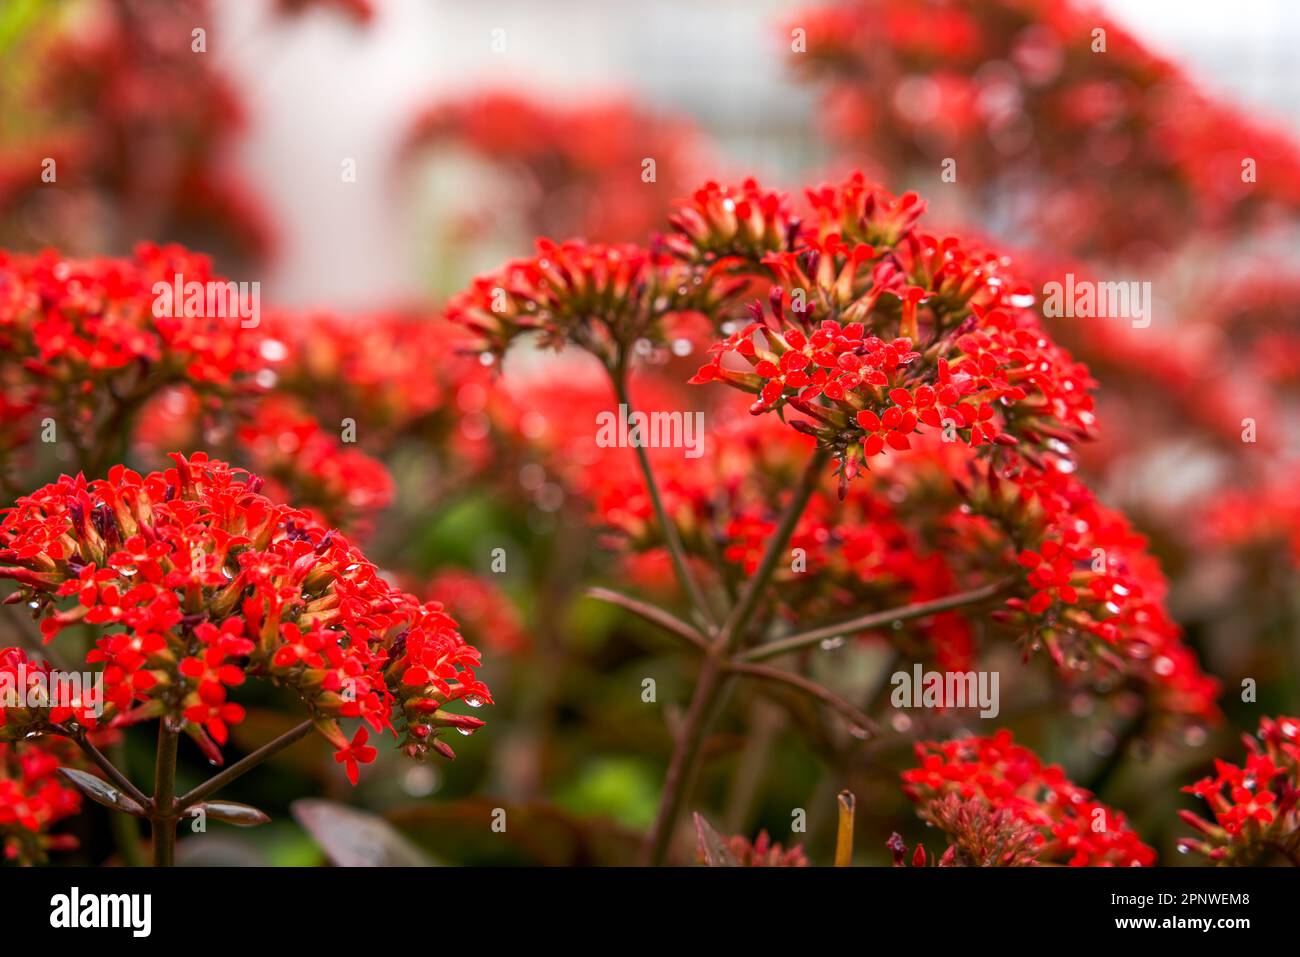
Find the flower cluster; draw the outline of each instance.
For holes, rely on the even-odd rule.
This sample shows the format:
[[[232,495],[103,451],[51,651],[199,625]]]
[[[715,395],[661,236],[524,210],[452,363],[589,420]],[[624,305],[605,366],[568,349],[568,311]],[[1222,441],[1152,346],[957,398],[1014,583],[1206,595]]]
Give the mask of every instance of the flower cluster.
[[[1289,717],[1261,718],[1257,737],[1242,736],[1248,752],[1243,767],[1215,759],[1215,773],[1182,790],[1205,800],[1215,819],[1212,823],[1189,811],[1180,811],[1180,816],[1202,835],[1180,841],[1180,850],[1198,852],[1219,864],[1253,864],[1275,854],[1300,867],[1300,719]]]
[[[974,848],[999,849],[994,860],[971,861],[975,863],[1026,863],[1029,849],[1015,827],[1016,822],[1034,830],[1033,861],[1078,866],[1146,866],[1155,862],[1155,851],[1141,842],[1122,814],[1096,801],[1091,793],[1070,782],[1058,766],[1044,764],[1030,750],[1015,744],[1009,731],[1003,730],[988,738],[973,737],[939,743],[927,742],[915,745],[920,766],[902,773],[904,793],[917,804],[920,817],[944,831],[958,848],[957,856],[974,856]],[[1002,832],[996,841],[988,843],[991,815],[1001,815]],[[984,813],[975,813],[948,799],[955,795],[962,802],[978,802]]]
[[[1264,379],[1269,385],[1294,397],[1300,384],[1300,276],[1282,264],[1266,264],[1225,282],[1214,284],[1201,300],[1202,310],[1197,325],[1202,328],[1208,326],[1214,333],[1209,346],[1217,357],[1228,351],[1247,369]]]
[[[29,442],[43,426],[37,414],[51,418],[83,453],[83,465],[108,465],[100,461],[108,444],[123,440],[135,414],[148,399],[170,384],[184,382],[203,395],[226,394],[251,388],[260,362],[257,339],[242,327],[239,315],[192,315],[190,310],[161,308],[153,286],[160,281],[171,288],[176,276],[205,285],[217,280],[208,258],[191,254],[179,247],[142,244],[130,260],[102,259],[79,261],[48,252],[35,256],[12,256],[0,251],[0,347],[12,360],[0,372],[0,394],[7,410],[28,413],[21,427],[7,426]]]
[[[569,342],[589,352],[612,368],[629,360],[632,347],[640,340],[663,341],[667,322],[684,313],[713,313],[738,290],[739,284],[680,262],[665,251],[652,252],[631,244],[607,245],[571,240],[560,243],[538,239],[535,257],[509,262],[500,272],[478,277],[467,290],[454,297],[446,308],[447,318],[471,331],[477,338],[476,347],[490,355],[502,355],[517,336],[530,332],[539,334],[543,345],[557,348]]]
[[[927,810],[928,820],[952,841],[944,853],[934,861],[935,866],[1017,867],[1035,865],[1041,838],[1036,828],[1007,807],[993,809],[981,797],[964,798],[957,793],[950,793],[930,804]],[[894,832],[887,844],[896,867],[908,866],[906,858],[906,845],[900,835]],[[925,847],[918,842],[910,862],[913,867],[926,866],[929,859]]]
[[[32,659],[20,648],[0,648],[0,741],[18,741],[46,733],[65,725],[77,725],[90,730],[98,725],[96,710],[99,703],[93,699],[93,689],[69,686],[66,695],[57,686],[58,677],[47,662]]]
[[[0,860],[21,864],[44,863],[49,852],[70,849],[77,845],[73,835],[56,835],[49,833],[50,828],[62,820],[78,813],[81,807],[81,793],[64,784],[56,773],[59,766],[72,763],[63,741],[28,741],[7,743],[0,740]]]
[[[1205,502],[1205,522],[1199,543],[1216,549],[1225,547],[1258,552],[1268,557],[1271,565],[1273,556],[1281,556],[1283,567],[1300,568],[1300,491],[1293,474],[1258,480],[1251,487],[1217,491]]]
[[[488,689],[474,676],[480,654],[460,637],[454,621],[438,602],[425,603],[392,587],[346,538],[317,524],[304,512],[260,495],[262,480],[196,453],[189,458],[174,454],[174,467],[144,476],[117,465],[103,481],[68,476],[21,499],[0,519],[0,577],[18,582],[20,599],[30,602],[47,641],[77,622],[97,626],[98,635],[86,661],[102,666],[106,717],[118,725],[155,718],[177,723],[215,761],[232,725],[245,716],[229,694],[249,677],[264,678],[298,692],[318,730],[335,746],[355,780],[356,763],[374,758],[363,727],[350,744],[340,727],[340,719],[362,719],[377,731],[404,731],[404,749],[414,757],[431,749],[452,756],[439,731],[451,727],[470,732],[483,722],[442,709],[457,699],[474,706],[491,701]]]
[[[267,338],[262,350],[275,377],[275,391],[298,397],[323,422],[333,425],[349,418],[357,423],[357,440],[363,447],[374,450],[407,436],[443,437],[451,427],[446,415],[457,408],[458,392],[487,382],[488,371],[465,355],[464,331],[425,314],[390,311],[358,316],[274,311],[264,318],[263,329]]]
[[[824,115],[832,138],[852,156],[869,156],[889,179],[903,179],[915,168],[935,169],[949,158],[958,156],[963,192],[974,198],[976,216],[992,208],[1018,210],[1009,230],[1076,253],[1136,258],[1173,250],[1194,230],[1240,230],[1282,214],[1294,217],[1299,206],[1300,152],[1290,140],[1207,98],[1181,70],[1149,51],[1119,24],[1082,4],[1052,0],[845,0],[800,11],[788,26],[804,30],[805,48],[790,58],[794,68],[826,89]],[[1278,172],[1277,178],[1247,177],[1242,158]],[[1018,201],[1007,205],[1008,189]]]
[[[324,525],[334,526],[359,538],[371,531],[375,516],[392,501],[393,480],[382,462],[353,446],[355,425],[349,430],[345,419],[339,437],[323,428],[316,418],[305,412],[296,398],[274,392],[251,402],[216,403],[183,386],[164,390],[142,410],[135,434],[135,450],[145,462],[165,462],[165,448],[229,449],[228,456],[249,463],[252,471],[266,479],[265,493],[279,501],[294,501]]]
[[[257,404],[253,417],[239,426],[235,436],[253,470],[267,480],[266,494],[278,500],[292,501],[307,509],[322,523],[363,534],[375,514],[389,504],[393,495],[393,482],[382,462],[356,449],[347,447],[289,399],[274,395]]]
[[[799,561],[775,573],[772,603],[778,614],[805,627],[850,618],[857,610],[901,607],[1003,582],[1002,607],[991,616],[1029,649],[1043,649],[1066,680],[1113,687],[1118,676],[1146,694],[1152,715],[1173,725],[1217,721],[1217,683],[1204,673],[1163,605],[1167,584],[1145,541],[1119,513],[1102,505],[1081,481],[1055,467],[997,469],[966,445],[929,439],[853,483],[841,500],[827,483],[815,490],[790,539]],[[754,571],[779,518],[782,493],[811,451],[812,439],[782,426],[774,417],[740,417],[708,434],[704,455],[694,460],[652,449],[666,510],[689,554],[703,567],[719,569],[734,588]],[[593,519],[611,533],[607,541],[624,553],[655,554],[664,544],[642,483],[620,450],[595,450],[590,455],[568,455],[582,481],[574,491],[594,503]],[[973,623],[986,617],[977,604],[874,631],[907,654],[958,671],[969,669],[978,650]]]
[[[895,198],[854,173],[840,186],[807,191],[813,214],[780,232],[765,223],[793,223],[780,196],[740,199],[758,190],[754,183],[695,197],[675,222],[697,255],[724,255],[733,267],[766,268],[775,278],[768,310],[754,305],[748,323],[713,346],[714,358],[691,380],[698,383],[721,381],[757,395],[754,414],[791,408],[801,415],[792,424],[835,453],[845,482],[858,474],[860,465],[887,451],[907,450],[913,434],[928,428],[976,447],[1015,447],[1032,463],[1090,434],[1094,421],[1088,371],[1049,339],[1029,307],[1033,299],[1011,273],[1007,257],[917,231],[924,204],[913,194]],[[740,230],[723,216],[739,206],[749,212],[750,225]],[[757,262],[741,259],[764,250]]]
[[[1083,483],[1056,468],[1026,468],[1011,476],[1000,476],[991,466],[973,468],[967,494],[973,516],[994,522],[1011,544],[1030,596],[1007,599],[1008,612],[996,616],[1020,630],[1034,646],[1040,642],[1063,671],[1088,674],[1102,684],[1115,674],[1134,676],[1151,692],[1156,711],[1198,721],[1217,721],[1218,682],[1204,673],[1163,605],[1167,584],[1158,564],[1146,549],[1146,543],[1123,515],[1101,504]]]

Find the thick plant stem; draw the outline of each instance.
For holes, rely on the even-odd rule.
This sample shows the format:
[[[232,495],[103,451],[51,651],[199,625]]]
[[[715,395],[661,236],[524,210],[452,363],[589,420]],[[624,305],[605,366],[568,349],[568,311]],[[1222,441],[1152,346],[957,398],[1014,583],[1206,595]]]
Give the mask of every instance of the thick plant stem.
[[[170,725],[168,718],[164,716],[159,723],[154,797],[151,805],[149,818],[153,837],[153,866],[173,866],[174,855],[178,817],[175,798],[175,779],[179,732]]]
[[[740,642],[797,524],[828,462],[829,454],[819,449],[809,462],[794,494],[781,517],[756,570],[710,646],[685,718],[679,730],[666,778],[657,816],[644,848],[643,859],[646,864],[659,865],[664,861],[681,810],[688,796],[689,786],[713,712],[717,695],[729,682],[728,665],[732,654]]]
[[[313,723],[309,720],[303,722],[249,754],[237,762],[182,796],[176,803],[178,815],[279,752],[306,736],[313,729]]]
[[[705,736],[707,719],[722,678],[721,669],[717,659],[712,656],[706,658],[686,714],[678,731],[676,743],[665,778],[661,800],[654,824],[643,849],[643,863],[655,866],[663,863],[677,821],[687,796],[687,783],[692,774]]]
[[[714,623],[713,614],[700,586],[691,572],[685,551],[675,525],[667,515],[646,449],[641,443],[634,443],[634,449],[656,519],[662,531],[677,579],[682,585],[693,608],[711,627]],[[633,413],[627,386],[627,374],[625,370],[619,369],[610,372],[617,398],[629,416]]]

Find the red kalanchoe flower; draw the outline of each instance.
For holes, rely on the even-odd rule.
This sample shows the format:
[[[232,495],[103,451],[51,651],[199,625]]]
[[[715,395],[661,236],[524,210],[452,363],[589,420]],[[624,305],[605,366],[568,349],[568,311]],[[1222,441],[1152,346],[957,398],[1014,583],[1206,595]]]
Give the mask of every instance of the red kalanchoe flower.
[[[1178,248],[1188,237],[1211,230],[1240,235],[1250,226],[1300,209],[1300,151],[1292,140],[1207,97],[1179,68],[1144,47],[1134,35],[1090,5],[1072,0],[842,0],[798,11],[789,24],[806,31],[807,47],[791,58],[793,67],[825,88],[825,105],[819,112],[836,144],[855,155],[869,155],[889,179],[960,156],[963,181],[975,185],[967,200],[976,211],[998,208],[1008,235],[1028,235],[1030,245],[1048,245],[1114,260],[1157,255]],[[1276,180],[1242,183],[1241,157],[1250,157],[1280,172]],[[1105,57],[1097,57],[1096,36],[1105,35]]]
[[[755,179],[747,179],[738,187],[722,186],[712,180],[693,193],[689,201],[679,203],[669,219],[678,235],[669,242],[678,254],[705,262],[731,258],[756,260],[789,247],[800,225],[783,193],[762,188]]]
[[[451,755],[437,733],[446,726],[472,730],[483,722],[442,710],[447,703],[462,698],[473,707],[492,700],[488,689],[475,676],[479,653],[462,639],[440,603],[425,603],[390,586],[347,538],[314,522],[308,514],[260,495],[262,480],[198,453],[188,458],[174,454],[175,467],[143,476],[118,465],[105,481],[68,477],[22,498],[0,519],[0,577],[18,581],[17,599],[30,602],[48,642],[75,621],[102,626],[86,662],[102,665],[106,716],[118,725],[156,717],[177,722],[212,758],[245,711],[228,697],[248,677],[265,678],[298,691],[319,731],[342,752],[351,747],[338,724],[341,718],[362,719],[376,731],[405,729],[407,753],[420,756],[430,748]],[[78,713],[66,720],[85,724]]]
[[[276,499],[292,501],[313,512],[323,524],[332,525],[361,536],[372,526],[375,515],[390,504],[394,492],[392,479],[383,463],[358,449],[347,446],[287,397],[275,396],[259,402],[251,419],[238,426],[236,439],[254,471],[268,480],[267,494]]]
[[[423,312],[390,311],[361,315],[272,311],[263,321],[266,340],[261,348],[276,378],[276,391],[296,397],[327,428],[340,427],[345,417],[355,421],[358,445],[375,455],[407,436],[437,439],[449,431],[448,413],[457,411],[457,393],[465,388],[485,387],[492,377],[478,362],[462,353],[470,346],[464,330]]]
[[[489,355],[501,356],[516,337],[528,332],[540,333],[543,345],[557,347],[569,343],[595,355],[612,368],[629,360],[632,346],[643,339],[659,342],[665,338],[665,323],[675,316],[692,312],[711,312],[738,288],[737,283],[681,262],[666,253],[646,250],[631,244],[607,245],[571,240],[561,243],[538,239],[536,256],[508,263],[499,273],[476,278],[469,289],[453,298],[447,308],[447,318],[476,334],[479,348]]]
[[[37,741],[0,742],[0,861],[22,864],[44,863],[49,852],[74,848],[78,841],[71,835],[51,835],[48,830],[60,821],[77,813],[81,807],[81,792],[66,785],[56,773],[59,767],[77,764],[70,742],[54,739],[44,739]]]
[[[974,846],[973,828],[989,815],[1006,814],[1009,820],[1032,828],[1036,833],[1033,845],[1033,862],[1081,866],[1145,866],[1155,863],[1155,853],[1131,830],[1124,815],[1096,801],[1091,793],[1071,783],[1059,766],[1043,764],[1030,750],[1015,744],[1009,731],[1003,730],[988,738],[973,737],[945,742],[926,742],[915,745],[920,767],[903,772],[904,793],[918,805],[918,814],[926,821],[947,831],[960,850]],[[1020,839],[1008,839],[1016,858],[997,863],[1028,863],[1028,849]],[[985,813],[972,814],[947,799],[954,795],[962,802],[978,801]]]
[[[1219,864],[1257,864],[1273,855],[1300,867],[1300,719],[1290,717],[1262,718],[1257,737],[1242,735],[1248,753],[1242,766],[1215,759],[1215,774],[1182,789],[1206,801],[1214,817],[1214,824],[1189,811],[1179,811],[1183,819],[1203,835],[1199,838],[1180,840],[1180,850],[1200,852]]]
[[[825,483],[814,492],[790,539],[801,565],[775,571],[772,608],[801,629],[854,617],[863,608],[897,608],[1003,583],[992,618],[1028,652],[1043,651],[1064,681],[1108,693],[1137,691],[1146,698],[1153,723],[1171,731],[1217,721],[1217,681],[1204,674],[1164,606],[1166,582],[1145,541],[1121,515],[1101,505],[1081,481],[1057,468],[998,470],[968,446],[919,435],[907,452],[896,454],[850,485],[843,500]],[[809,455],[813,439],[788,429],[774,417],[742,417],[711,432],[699,460],[664,454],[654,458],[665,506],[690,557],[737,588],[755,570],[778,520],[789,480]],[[594,504],[593,520],[611,533],[604,540],[622,553],[651,556],[664,548],[644,487],[620,450],[579,456],[575,491]],[[982,604],[877,629],[863,637],[889,642],[904,653],[959,671],[972,667],[990,604]]]
[[[346,746],[335,753],[336,762],[344,764],[348,779],[354,785],[358,783],[359,764],[368,764],[374,761],[378,754],[377,749],[366,744],[370,732],[363,726],[358,728],[351,742]]]
[[[1068,443],[1089,436],[1094,422],[1088,371],[1050,340],[1029,308],[1028,287],[1008,273],[1009,259],[950,238],[940,239],[919,232],[918,221],[925,204],[913,194],[894,198],[855,173],[840,186],[808,191],[812,215],[756,252],[754,239],[713,268],[776,276],[767,311],[755,303],[747,326],[713,346],[713,360],[698,371],[694,382],[722,381],[757,395],[752,413],[792,409],[801,414],[791,422],[834,452],[846,482],[877,455],[910,448],[910,436],[924,427],[977,448],[1014,447],[1033,463],[1068,453]],[[703,225],[699,197],[675,220],[681,233],[673,248],[690,261],[719,243]]]
[[[131,259],[74,260],[49,251],[36,256],[13,256],[0,251],[0,348],[11,360],[0,371],[0,407],[29,416],[13,431],[25,441],[38,433],[36,417],[50,417],[78,450],[83,468],[106,469],[115,443],[124,442],[139,407],[164,389],[183,382],[209,402],[256,389],[256,375],[261,366],[258,329],[244,327],[239,314],[193,315],[181,302],[168,309],[153,289],[157,282],[172,290],[177,276],[185,283],[215,284],[227,288],[206,257],[191,254],[179,247],[142,244]],[[0,474],[12,447],[0,444]]]
[[[87,687],[83,676],[70,676],[55,672],[46,661],[31,660],[23,650],[16,648],[0,648],[0,740],[18,741],[44,733],[72,721],[88,729],[97,727],[102,704],[93,687]]]

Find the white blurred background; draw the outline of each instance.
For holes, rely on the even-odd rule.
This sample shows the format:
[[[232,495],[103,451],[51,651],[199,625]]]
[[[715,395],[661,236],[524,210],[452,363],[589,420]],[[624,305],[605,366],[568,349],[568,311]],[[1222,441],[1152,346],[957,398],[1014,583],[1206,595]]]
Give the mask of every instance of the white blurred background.
[[[243,90],[251,123],[237,160],[282,228],[279,252],[264,285],[279,304],[361,308],[413,295],[423,287],[418,250],[395,177],[394,150],[418,106],[471,89],[506,85],[559,98],[615,91],[691,118],[715,139],[734,170],[784,181],[824,160],[813,130],[814,91],[795,82],[785,70],[780,25],[804,4],[796,0],[377,0],[378,16],[366,28],[328,10],[277,21],[266,0],[219,3],[219,22],[209,47]],[[1279,0],[1106,0],[1101,5],[1154,49],[1176,60],[1212,91],[1300,129],[1300,77],[1288,39],[1300,33],[1300,1]],[[341,182],[341,163],[349,158],[356,161],[357,183]],[[496,30],[504,31],[505,51],[492,50]]]

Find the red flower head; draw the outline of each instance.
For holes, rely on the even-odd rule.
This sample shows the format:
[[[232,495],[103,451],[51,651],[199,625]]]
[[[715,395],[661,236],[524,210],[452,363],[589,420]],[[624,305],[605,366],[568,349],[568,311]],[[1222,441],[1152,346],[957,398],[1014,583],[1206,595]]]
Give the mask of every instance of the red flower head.
[[[48,662],[31,660],[23,650],[16,648],[0,648],[0,740],[17,741],[43,733],[71,721],[89,729],[98,726],[98,713],[102,705],[94,688],[85,686],[83,675],[76,676],[75,684],[71,683],[72,676],[55,673]]]
[[[904,793],[917,804],[921,818],[943,829],[963,856],[976,847],[1001,848],[1013,856],[968,861],[972,863],[1053,863],[1074,866],[1147,866],[1155,862],[1155,852],[1140,841],[1121,813],[1097,802],[1089,792],[1071,783],[1058,766],[1044,765],[1033,753],[1013,742],[1010,732],[1004,730],[989,738],[967,738],[940,743],[928,742],[915,745],[920,767],[903,773]],[[983,833],[991,815],[998,816],[1000,835]],[[1034,832],[1032,851],[1022,835],[1025,826]],[[972,813],[962,805],[976,801],[983,813]]]
[[[1300,719],[1290,717],[1262,718],[1257,737],[1242,736],[1248,752],[1243,767],[1215,759],[1215,774],[1182,789],[1206,801],[1215,819],[1213,824],[1188,811],[1180,811],[1180,816],[1203,836],[1180,840],[1180,850],[1202,853],[1217,863],[1256,864],[1275,854],[1295,865],[1300,862]]]
[[[338,723],[343,718],[362,719],[376,730],[404,728],[406,750],[416,756],[431,748],[450,755],[439,729],[476,727],[483,722],[441,709],[460,697],[474,706],[491,700],[488,690],[475,676],[479,652],[465,643],[439,603],[425,603],[388,585],[372,564],[340,534],[322,527],[303,512],[260,495],[261,480],[197,453],[189,459],[174,454],[175,467],[144,476],[119,466],[100,482],[67,477],[17,501],[0,522],[0,576],[17,580],[21,597],[32,604],[48,641],[74,621],[102,626],[86,661],[102,665],[106,715],[118,724],[152,718],[175,720],[212,756],[245,713],[228,695],[251,675],[296,689],[321,733],[342,750],[350,747]]]
[[[814,216],[788,234],[785,242],[743,266],[755,274],[762,268],[776,277],[767,312],[755,304],[749,325],[713,346],[714,360],[699,370],[694,382],[724,381],[757,395],[754,414],[790,408],[802,415],[791,422],[835,453],[845,480],[859,473],[859,463],[910,447],[910,434],[929,429],[977,448],[1015,447],[1031,462],[1069,452],[1065,443],[1087,437],[1094,422],[1088,372],[1048,338],[1028,307],[1027,287],[1007,274],[1008,259],[949,238],[939,240],[917,231],[924,204],[912,194],[896,199],[855,174],[842,185],[808,192]],[[678,225],[694,243],[698,213]]]
[[[846,0],[799,10],[788,25],[805,31],[806,47],[790,58],[793,67],[825,89],[824,105],[818,112],[841,149],[873,158],[886,178],[902,178],[910,169],[938,167],[958,156],[972,209],[986,209],[998,198],[1007,234],[1027,236],[1026,243],[1112,258],[1150,257],[1175,249],[1191,235],[1210,230],[1237,232],[1277,214],[1293,216],[1300,205],[1300,152],[1292,140],[1205,96],[1180,69],[1146,48],[1129,32],[1083,3],[1048,0]],[[1275,181],[1243,184],[1239,163],[1248,156],[1280,172]],[[1105,35],[1105,57],[1097,57],[1097,36]]]
[[[708,262],[729,258],[759,260],[767,254],[779,252],[789,248],[799,228],[799,221],[793,214],[787,198],[779,192],[763,189],[754,179],[747,179],[737,188],[722,186],[712,181],[695,191],[689,200],[680,203],[669,219],[678,235],[669,241],[675,251],[684,258]]]
[[[383,462],[340,442],[336,434],[331,434],[292,401],[283,397],[271,397],[259,403],[252,418],[240,426],[236,436],[254,469],[271,483],[267,493],[276,499],[295,501],[318,517],[322,524],[337,526],[361,534],[368,530],[376,514],[389,504],[393,495],[393,482]]]
[[[39,741],[0,742],[0,861],[22,864],[44,863],[50,851],[67,850],[76,846],[76,838],[70,835],[53,835],[48,832],[54,824],[77,813],[81,806],[81,792],[64,784],[56,772],[60,766],[75,764],[74,749],[67,741],[46,739]]]
[[[649,251],[631,244],[605,245],[572,240],[560,243],[539,239],[536,257],[511,262],[498,273],[477,278],[469,289],[453,298],[447,309],[447,318],[471,330],[479,339],[479,347],[490,355],[501,356],[515,338],[530,331],[540,334],[543,344],[554,348],[569,343],[594,354],[611,367],[629,360],[631,347],[640,340],[663,341],[665,322],[675,315],[695,311],[710,312],[737,288],[735,281],[705,281],[706,272],[684,264],[665,253]]]
[[[52,252],[30,257],[0,253],[0,349],[13,360],[0,375],[0,403],[7,411],[52,417],[83,451],[82,464],[100,460],[123,435],[142,404],[168,386],[184,382],[206,399],[256,389],[255,374],[261,366],[258,329],[244,327],[239,314],[202,315],[208,308],[190,310],[154,290],[159,282],[171,292],[179,275],[183,284],[200,283],[205,288],[227,288],[206,257],[191,254],[177,246],[160,247],[142,244],[131,260],[99,259],[84,261],[65,259]],[[30,420],[16,434],[27,437],[38,432]]]

